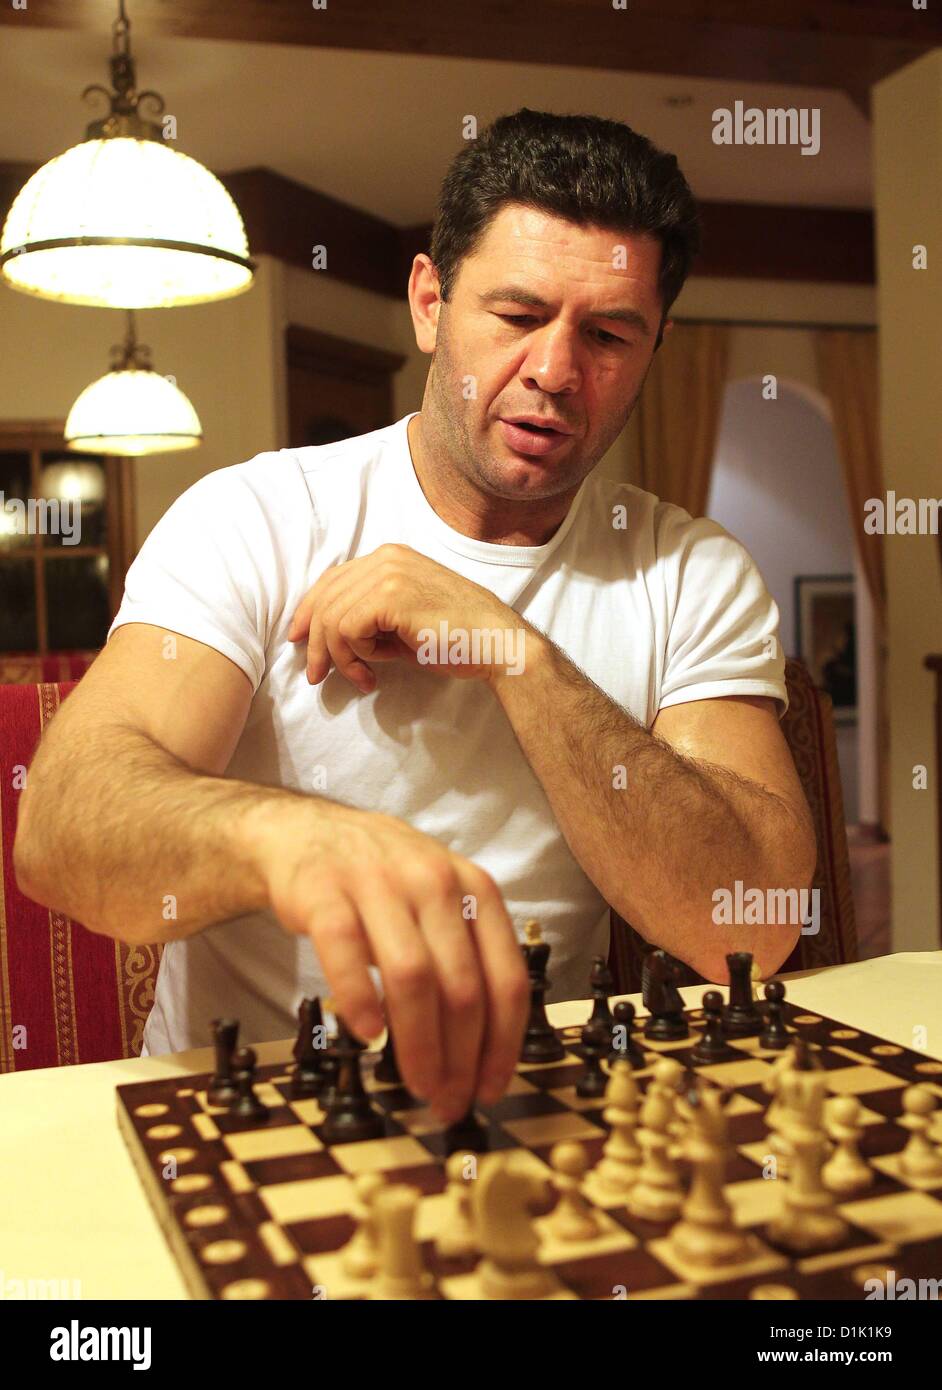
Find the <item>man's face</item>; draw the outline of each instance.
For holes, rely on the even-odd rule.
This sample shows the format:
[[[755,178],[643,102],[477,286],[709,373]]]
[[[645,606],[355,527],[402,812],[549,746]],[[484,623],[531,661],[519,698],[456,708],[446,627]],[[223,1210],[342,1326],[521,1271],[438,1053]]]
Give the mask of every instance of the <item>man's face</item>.
[[[619,435],[629,417],[651,363],[661,311],[658,283],[661,249],[658,238],[578,225],[523,205],[507,205],[492,220],[478,250],[462,260],[449,303],[440,305],[429,384],[435,429],[466,479],[491,496],[520,501],[548,498],[575,490]],[[558,424],[561,432],[545,433],[508,423],[524,415]]]

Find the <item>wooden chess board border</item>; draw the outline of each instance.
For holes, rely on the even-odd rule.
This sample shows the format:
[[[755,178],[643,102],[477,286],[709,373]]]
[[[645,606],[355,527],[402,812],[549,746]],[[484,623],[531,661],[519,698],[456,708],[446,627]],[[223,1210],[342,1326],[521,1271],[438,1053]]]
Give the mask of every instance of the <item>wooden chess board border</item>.
[[[226,1113],[209,1106],[202,1094],[210,1074],[198,1073],[129,1084],[117,1089],[119,1126],[159,1225],[180,1268],[189,1293],[199,1300],[217,1300],[227,1286],[262,1281],[270,1287],[265,1301],[314,1297],[313,1281],[306,1279],[308,1266],[338,1252],[332,1249],[315,1256],[296,1249],[293,1262],[275,1258],[265,1228],[275,1226],[285,1246],[294,1242],[272,1216],[259,1218],[253,1208],[261,1209],[260,1193],[267,1184],[252,1180],[249,1189],[234,1188],[224,1163],[238,1166],[229,1153],[223,1157],[210,1150],[226,1136],[207,1137],[205,1120],[213,1130],[212,1118]],[[786,1023],[826,1052],[825,1070],[836,1070],[842,1084],[853,1071],[851,1093],[858,1094],[865,1107],[868,1096],[866,1069],[888,1082],[895,1078],[898,1089],[923,1080],[937,1095],[942,1096],[938,1079],[942,1072],[942,1064],[927,1055],[889,1043],[875,1035],[786,1003]],[[205,1239],[238,1240],[246,1247],[241,1257],[242,1271],[225,1271],[225,1265],[207,1267],[198,1256],[203,1232],[183,1228],[190,1197],[198,1204],[218,1202],[223,1198],[234,1210],[235,1231],[205,1231]],[[515,1079],[518,1089],[523,1082],[548,1098],[558,1099],[575,1116],[588,1109],[585,1119],[600,1117],[600,1101],[576,1102],[569,1106],[558,1089],[578,1060],[572,1052],[581,1028],[573,1025],[556,1030],[568,1052],[563,1063],[519,1065]],[[750,1055],[758,1049],[758,1039],[733,1039],[734,1048],[743,1055],[735,1062],[691,1069],[740,1099],[740,1115],[747,1105],[758,1111],[759,1095],[750,1100],[748,1093],[760,1089],[750,1070],[761,1064],[764,1071],[777,1055],[764,1052],[761,1058]],[[163,1151],[172,1152],[174,1145],[197,1146],[202,1164],[187,1172],[207,1174],[214,1193],[198,1189],[170,1191],[161,1175]],[[402,1137],[429,1138],[403,1120],[403,1112],[382,1105],[382,1097],[398,1088],[370,1085],[371,1093]],[[692,1298],[718,1296],[706,1288],[690,1289],[673,1275],[675,1293],[667,1283],[632,1296]],[[636,1024],[639,1041],[651,1059],[689,1049],[695,1039],[695,1029],[687,1040],[670,1043],[654,1043],[643,1038],[643,1017]],[[273,1063],[259,1068],[257,1090],[275,1093],[274,1081],[283,1085],[289,1080],[290,1063]],[[297,1112],[297,1105],[280,1092],[278,1105],[294,1112],[291,1124],[316,1136],[317,1122],[310,1124]],[[148,1135],[147,1129],[159,1128],[160,1113],[141,1116],[140,1109],[149,1105],[160,1106],[167,1129],[177,1128],[177,1137]],[[516,1148],[540,1158],[531,1144],[504,1129],[502,1118],[492,1121],[514,1141]],[[794,1278],[806,1272],[796,1260],[779,1274]],[[702,1021],[702,1010],[688,1008],[685,1015],[693,1026]],[[184,1118],[195,1133],[181,1140],[178,1124]],[[656,1255],[653,1242],[639,1237],[639,1248]],[[265,1133],[262,1128],[241,1125],[233,1133]],[[438,1293],[447,1300],[462,1295],[455,1280],[455,1289]],[[930,1240],[942,1263],[942,1236]],[[442,1156],[433,1151],[429,1164],[441,1168]],[[329,1155],[337,1146],[323,1144],[322,1153]],[[870,1253],[882,1249],[876,1239]],[[562,1293],[562,1297],[580,1297],[579,1293]],[[302,1180],[317,1184],[317,1175]],[[650,1074],[651,1062],[639,1075]],[[483,1107],[481,1114],[487,1116],[491,1107]],[[720,1281],[728,1287],[729,1273]],[[877,1083],[877,1091],[891,1090]],[[894,1248],[890,1244],[885,1251],[888,1257]],[[152,1140],[150,1152],[144,1138]],[[748,1146],[737,1146],[741,1155]],[[734,1284],[740,1271],[731,1274]],[[276,1104],[273,1093],[268,1104]],[[733,1185],[745,1179],[731,1179]],[[220,1277],[213,1280],[214,1268]],[[311,1291],[302,1295],[302,1286]],[[446,1282],[437,1280],[440,1289]]]

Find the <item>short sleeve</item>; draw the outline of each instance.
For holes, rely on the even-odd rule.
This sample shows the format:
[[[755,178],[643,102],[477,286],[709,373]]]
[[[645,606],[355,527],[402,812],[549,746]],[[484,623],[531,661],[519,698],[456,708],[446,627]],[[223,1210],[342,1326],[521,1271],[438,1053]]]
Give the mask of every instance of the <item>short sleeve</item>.
[[[108,639],[119,626],[134,622],[147,623],[184,635],[214,648],[234,662],[247,676],[256,692],[265,672],[268,633],[283,583],[275,530],[262,496],[242,464],[208,473],[176,499],[150,533],[127,572],[123,601],[109,631]],[[273,483],[277,475],[277,456],[273,456]],[[265,463],[263,455],[251,464]]]
[[[780,719],[788,707],[784,654],[779,635],[779,611],[748,551],[719,524],[707,518],[694,519],[681,508],[662,503],[656,519],[658,561],[663,571],[669,615],[669,626],[660,692],[659,709],[699,699],[738,695],[766,696],[776,700]]]

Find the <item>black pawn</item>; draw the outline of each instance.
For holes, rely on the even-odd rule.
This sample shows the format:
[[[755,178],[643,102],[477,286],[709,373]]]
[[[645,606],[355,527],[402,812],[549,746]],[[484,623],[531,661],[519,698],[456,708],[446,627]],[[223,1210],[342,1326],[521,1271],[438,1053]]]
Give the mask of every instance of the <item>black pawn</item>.
[[[332,1050],[338,1066],[332,1095],[326,1105],[322,1097],[321,1104],[327,1111],[321,1130],[322,1139],[328,1144],[381,1138],[385,1133],[384,1117],[374,1108],[364,1087],[360,1069],[361,1055],[366,1046],[350,1033],[342,1019],[337,1016],[338,1037]]]
[[[804,1038],[796,1037],[791,1044],[794,1056],[794,1066],[796,1070],[805,1071],[820,1070],[822,1065]]]
[[[723,1019],[726,1037],[733,1038],[757,1035],[763,1026],[762,1014],[753,998],[751,972],[753,957],[749,952],[735,952],[727,954],[726,959],[729,972],[730,986],[729,1002],[723,1010]]]
[[[603,1062],[610,1054],[610,1041],[608,1032],[604,1022],[590,1019],[582,1030],[580,1052],[584,1059],[585,1066],[576,1083],[576,1094],[582,1098],[598,1098],[604,1096],[608,1082],[608,1076],[603,1068]]]
[[[783,1003],[785,996],[785,986],[779,981],[770,981],[765,987],[764,992],[767,1003],[765,1026],[759,1036],[760,1046],[767,1050],[782,1050],[787,1047],[791,1039],[783,1021]]]
[[[636,1040],[631,1036],[635,1015],[635,1007],[629,1000],[616,1003],[614,1010],[614,1030],[609,1060],[623,1059],[629,1062],[633,1069],[639,1069],[647,1065],[643,1050]]]
[[[323,1020],[319,998],[302,1000],[298,1010],[299,1026],[293,1053],[297,1064],[290,1086],[290,1096],[295,1099],[317,1096],[322,1088],[321,1066],[324,1049],[318,1049],[315,1042],[315,1029],[323,1030]]]
[[[545,1008],[545,996],[549,982],[546,969],[550,953],[550,945],[541,938],[538,924],[534,921],[528,921],[525,928],[526,940],[522,947],[530,982],[531,991],[529,1016],[520,1057],[521,1062],[539,1064],[560,1061],[565,1055],[565,1049],[547,1018]]]
[[[321,1059],[320,1070],[320,1083],[317,1095],[318,1102],[321,1109],[326,1112],[333,1103],[335,1095],[340,1063],[336,1052],[337,1038],[333,1037],[329,1041]]]
[[[690,1059],[695,1065],[707,1064],[734,1059],[739,1054],[727,1043],[723,1028],[723,995],[717,990],[708,990],[703,997],[703,1007],[705,1015],[705,1023],[703,1032],[691,1052]]]
[[[592,1021],[601,1023],[607,1028],[610,1039],[613,1034],[615,1025],[609,1003],[609,996],[614,993],[614,979],[605,959],[601,956],[597,956],[593,960],[590,976],[590,990],[593,1000]]]
[[[236,1100],[238,1093],[233,1074],[233,1062],[239,1026],[238,1021],[225,1019],[214,1019],[211,1024],[215,1054],[215,1071],[210,1080],[207,1092],[207,1098],[210,1104],[216,1106],[228,1106]]]
[[[391,1029],[387,1026],[387,1039],[379,1060],[374,1070],[374,1080],[386,1084],[400,1085],[402,1082]]]
[[[254,1080],[257,1058],[253,1048],[238,1049],[233,1059],[235,1079],[238,1095],[230,1110],[232,1115],[258,1123],[268,1120],[268,1109],[258,1098],[254,1089]]]

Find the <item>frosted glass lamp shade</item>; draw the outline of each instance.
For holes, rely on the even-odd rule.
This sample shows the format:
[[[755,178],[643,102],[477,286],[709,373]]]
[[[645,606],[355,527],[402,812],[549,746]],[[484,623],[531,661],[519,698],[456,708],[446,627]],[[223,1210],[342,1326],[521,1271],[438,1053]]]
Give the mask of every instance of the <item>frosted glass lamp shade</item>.
[[[125,456],[181,450],[197,446],[202,440],[201,424],[192,404],[173,382],[151,370],[129,368],[110,372],[88,386],[77,398],[69,414],[65,428],[65,439],[69,449]]]
[[[223,299],[248,289],[254,276],[244,225],[236,204],[220,180],[200,163],[157,139],[114,137],[86,140],[49,161],[28,180],[13,202],[0,239],[0,268],[10,287],[47,299],[89,306],[136,308],[169,307]]]

